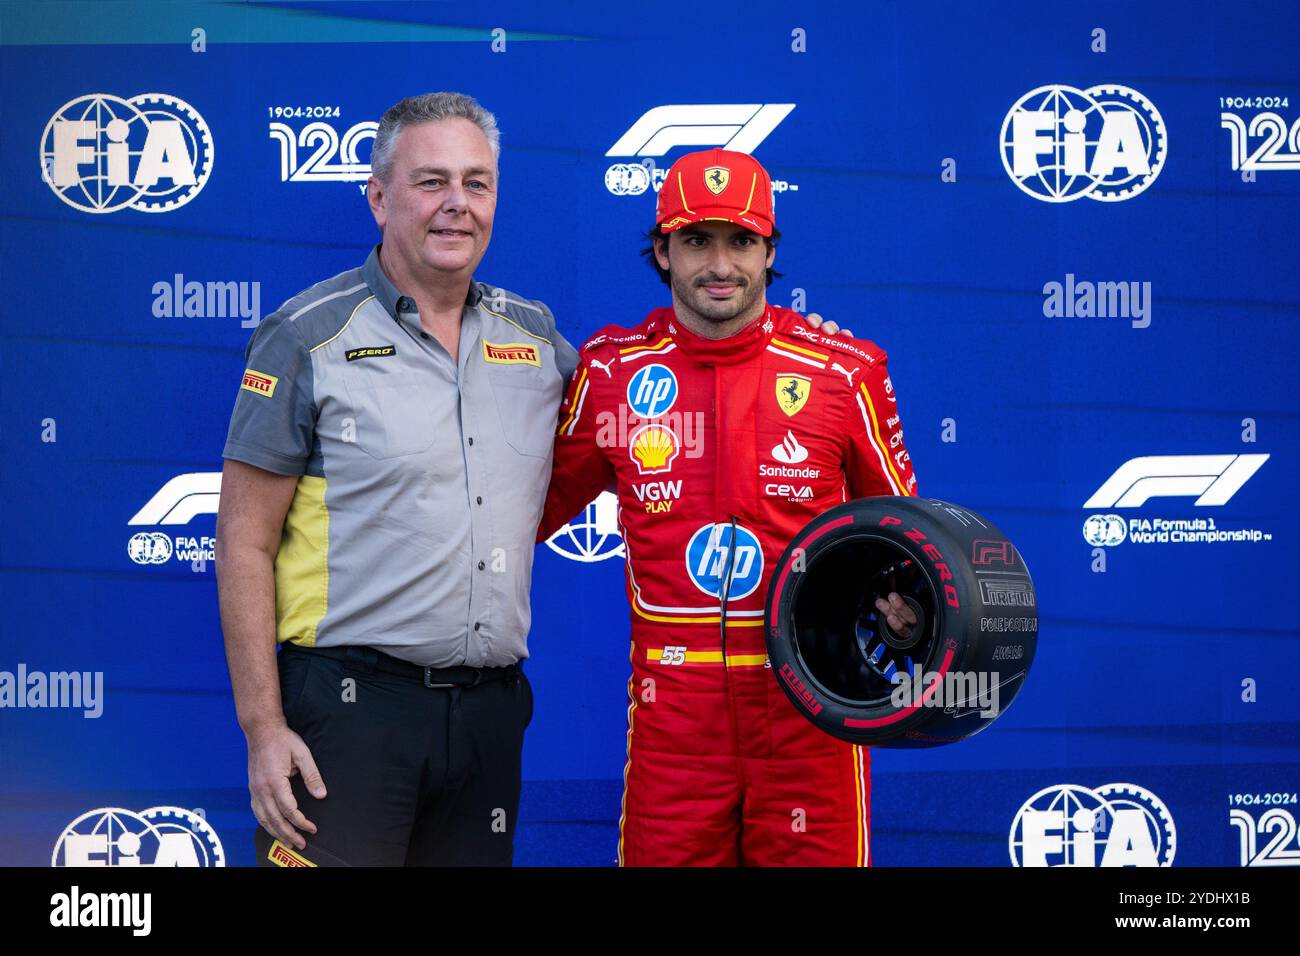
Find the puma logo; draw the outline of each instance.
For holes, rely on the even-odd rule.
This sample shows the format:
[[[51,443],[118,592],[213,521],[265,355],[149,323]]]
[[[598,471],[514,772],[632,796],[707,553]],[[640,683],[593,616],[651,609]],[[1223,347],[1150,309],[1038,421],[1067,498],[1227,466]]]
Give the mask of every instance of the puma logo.
[[[832,363],[832,370],[836,371],[845,376],[851,389],[853,386],[853,379],[858,369],[856,368],[851,371],[847,369],[838,362]]]

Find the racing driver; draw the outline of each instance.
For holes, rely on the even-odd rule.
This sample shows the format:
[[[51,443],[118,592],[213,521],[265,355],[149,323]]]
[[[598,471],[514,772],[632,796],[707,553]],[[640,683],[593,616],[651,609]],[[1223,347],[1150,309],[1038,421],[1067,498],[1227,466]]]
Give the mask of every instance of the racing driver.
[[[750,155],[714,149],[688,154],[673,165],[660,192],[650,254],[672,295],[672,308],[656,308],[635,328],[607,326],[586,343],[560,413],[554,469],[539,536],[547,538],[604,489],[616,485],[632,616],[627,759],[618,856],[620,865],[869,865],[869,751],[826,735],[797,713],[780,688],[766,658],[763,622],[769,571],[792,537],[814,516],[852,497],[917,493],[884,352],[871,342],[814,331],[794,312],[765,301],[777,241],[770,178]],[[877,601],[877,611],[902,635],[916,620],[897,593]]]

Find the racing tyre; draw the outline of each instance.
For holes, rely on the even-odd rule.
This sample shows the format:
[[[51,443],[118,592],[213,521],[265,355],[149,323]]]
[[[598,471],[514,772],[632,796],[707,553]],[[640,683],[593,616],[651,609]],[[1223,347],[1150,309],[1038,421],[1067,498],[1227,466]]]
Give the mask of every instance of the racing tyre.
[[[773,673],[796,709],[828,734],[854,743],[882,747],[933,747],[965,739],[988,727],[1019,694],[1034,658],[1038,627],[1036,597],[1029,571],[1017,549],[991,522],[976,513],[944,501],[911,497],[874,497],[852,500],[817,517],[795,536],[774,568],[766,609],[766,642]],[[918,618],[908,635],[894,632],[874,604],[895,590]]]

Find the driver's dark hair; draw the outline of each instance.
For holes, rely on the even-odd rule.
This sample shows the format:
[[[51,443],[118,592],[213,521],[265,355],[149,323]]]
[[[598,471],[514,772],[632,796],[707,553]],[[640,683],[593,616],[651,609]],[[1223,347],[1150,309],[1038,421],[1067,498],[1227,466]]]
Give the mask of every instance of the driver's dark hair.
[[[654,254],[656,240],[668,241],[668,235],[663,232],[661,226],[657,225],[644,234],[643,239],[650,244],[641,250],[640,254],[644,256],[657,273],[664,284],[670,284],[670,275],[669,270],[663,269],[659,264]],[[781,236],[780,231],[774,226],[770,237],[762,237],[768,249],[774,249]],[[769,267],[766,271],[766,286],[770,286],[775,278],[783,277],[781,273]],[[757,237],[758,233],[750,233]]]

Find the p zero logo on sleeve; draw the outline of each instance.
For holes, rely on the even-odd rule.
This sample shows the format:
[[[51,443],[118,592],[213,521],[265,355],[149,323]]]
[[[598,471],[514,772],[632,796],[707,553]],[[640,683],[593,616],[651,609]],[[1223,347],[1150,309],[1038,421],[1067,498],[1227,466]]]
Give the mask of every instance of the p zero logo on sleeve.
[[[265,397],[272,397],[278,381],[277,377],[261,373],[250,368],[245,370],[242,382],[241,388]]]
[[[495,344],[483,340],[483,353],[486,361],[498,364],[527,364],[541,368],[540,353],[537,347],[529,344],[519,343]]]
[[[383,346],[349,349],[345,354],[346,360],[350,362],[366,358],[385,357],[395,355],[395,348],[392,344]]]

